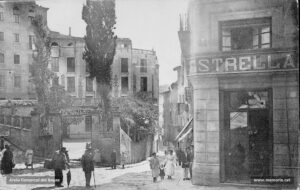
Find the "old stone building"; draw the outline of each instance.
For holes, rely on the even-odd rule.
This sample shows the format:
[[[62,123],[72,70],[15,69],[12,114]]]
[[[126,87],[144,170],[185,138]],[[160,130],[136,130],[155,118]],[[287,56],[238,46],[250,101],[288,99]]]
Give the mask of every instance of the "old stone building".
[[[32,55],[34,47],[34,35],[31,20],[36,14],[44,15],[43,16],[47,22],[47,8],[36,5],[34,1],[14,2],[4,1],[6,2],[0,2],[0,99],[28,99],[35,98],[32,85],[29,84],[30,72],[29,66],[32,62]]]
[[[213,0],[207,1],[195,0],[190,2],[188,10],[189,26],[181,33],[180,40],[183,50],[184,68],[193,87],[194,143],[193,184],[204,185],[218,185],[223,183],[253,185],[275,185],[285,186],[296,185],[298,180],[299,136],[299,77],[297,15],[297,2],[292,0],[285,1],[281,0],[272,1],[266,0]],[[282,180],[281,183],[273,183],[275,178]]]

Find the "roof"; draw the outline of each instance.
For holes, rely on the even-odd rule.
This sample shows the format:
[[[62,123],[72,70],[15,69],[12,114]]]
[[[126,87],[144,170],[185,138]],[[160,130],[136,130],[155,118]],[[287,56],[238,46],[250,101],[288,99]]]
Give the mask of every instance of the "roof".
[[[74,39],[80,40],[84,40],[84,38],[82,37],[78,37],[67,35],[65,35],[55,31],[51,31],[50,29],[50,33],[49,36],[50,38],[61,39],[69,39],[76,40]]]

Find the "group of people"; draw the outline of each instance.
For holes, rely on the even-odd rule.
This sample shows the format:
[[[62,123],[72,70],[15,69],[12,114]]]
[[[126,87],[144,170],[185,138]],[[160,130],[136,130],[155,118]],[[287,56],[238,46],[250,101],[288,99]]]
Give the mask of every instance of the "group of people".
[[[1,174],[11,174],[12,172],[12,170],[15,166],[12,150],[11,152],[10,147],[9,145],[5,145],[3,150],[1,150],[0,155],[1,165],[0,163],[1,167]]]
[[[157,159],[156,153],[153,153],[151,159],[149,160],[150,164],[150,167],[152,172],[153,182],[156,182],[158,177],[160,176],[161,180],[164,180],[164,176],[167,176],[167,179],[172,179],[172,176],[176,175],[175,174],[175,168],[178,160],[178,164],[182,166],[183,170],[183,180],[188,180],[192,178],[192,166],[194,154],[193,153],[193,147],[187,147],[185,152],[180,149],[177,152],[177,159],[176,156],[173,152],[173,150],[168,150],[165,154],[165,158],[161,164],[158,158]]]

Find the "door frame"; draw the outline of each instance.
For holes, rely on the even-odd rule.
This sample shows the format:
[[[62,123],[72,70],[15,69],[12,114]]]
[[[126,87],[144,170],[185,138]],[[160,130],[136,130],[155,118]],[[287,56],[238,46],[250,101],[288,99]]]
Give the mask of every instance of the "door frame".
[[[228,148],[225,143],[228,131],[226,129],[226,125],[228,125],[228,121],[225,120],[225,109],[229,110],[228,109],[229,102],[228,97],[226,100],[226,96],[231,92],[252,91],[267,91],[268,93],[268,100],[269,104],[268,104],[266,109],[268,110],[269,116],[269,127],[270,151],[270,169],[269,167],[270,172],[270,176],[273,176],[274,153],[273,129],[273,99],[272,88],[234,88],[230,89],[220,89],[219,92],[219,106],[220,110],[219,111],[220,125],[219,130],[220,128],[219,139],[220,137],[220,142],[219,146],[220,150],[219,154],[220,158],[220,183],[229,183],[226,178],[225,166],[226,162],[226,148]],[[236,111],[245,111],[249,110],[248,108],[246,109],[240,109]],[[255,108],[254,108],[250,110],[255,110]],[[262,110],[260,109],[258,108],[258,110]]]

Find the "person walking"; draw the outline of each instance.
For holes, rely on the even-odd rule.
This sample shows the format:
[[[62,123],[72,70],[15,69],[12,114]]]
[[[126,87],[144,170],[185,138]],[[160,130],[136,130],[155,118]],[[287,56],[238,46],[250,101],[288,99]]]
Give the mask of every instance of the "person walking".
[[[177,148],[176,154],[178,161],[178,165],[181,166],[182,164],[182,154],[184,154],[181,148],[179,148],[178,150]]]
[[[116,169],[116,159],[117,155],[115,150],[114,148],[111,154],[111,155],[112,169]]]
[[[13,159],[13,154],[11,150],[10,149],[9,145],[5,145],[5,152],[4,150],[3,155],[1,161],[1,170],[3,174],[11,174],[12,172],[12,167],[13,169],[15,165]]]
[[[157,180],[158,175],[159,177],[160,169],[159,171],[160,164],[158,158],[156,157],[156,153],[152,153],[152,156],[149,161],[150,163],[150,167],[152,172],[153,182],[156,182]]]
[[[120,164],[122,165],[122,169],[125,169],[126,156],[125,152],[122,152],[121,156],[121,160]]]
[[[172,177],[175,173],[176,159],[174,153],[173,155],[173,150],[169,150],[169,153],[166,158],[165,163],[165,172],[166,176],[168,176],[167,180],[168,179],[172,179]]]
[[[86,183],[86,187],[90,187],[90,182],[92,174],[92,171],[94,171],[94,167],[93,158],[94,157],[93,152],[91,147],[87,147],[86,151],[85,152],[82,157],[81,162],[83,170],[85,174]]]
[[[63,187],[62,183],[63,181],[63,175],[62,170],[64,170],[66,169],[66,165],[69,169],[69,164],[68,164],[66,156],[64,152],[65,147],[63,147],[59,150],[55,151],[52,157],[53,168],[55,173],[55,186],[58,187]]]
[[[27,149],[25,155],[25,160],[26,158],[25,163],[26,168],[27,170],[28,166],[31,166],[31,169],[33,169],[33,150],[31,149]]]
[[[161,164],[159,170],[160,168],[160,172],[159,175],[161,178],[161,180],[164,180],[165,173],[165,169],[163,164]]]
[[[194,147],[192,146],[191,145],[187,160],[189,161],[189,167],[190,177],[192,180],[192,169],[193,165],[194,153]]]
[[[189,161],[190,157],[189,148],[186,148],[186,152],[185,150],[184,154],[182,154],[182,165],[184,176],[183,180],[189,180],[188,174],[189,172],[190,159]]]

